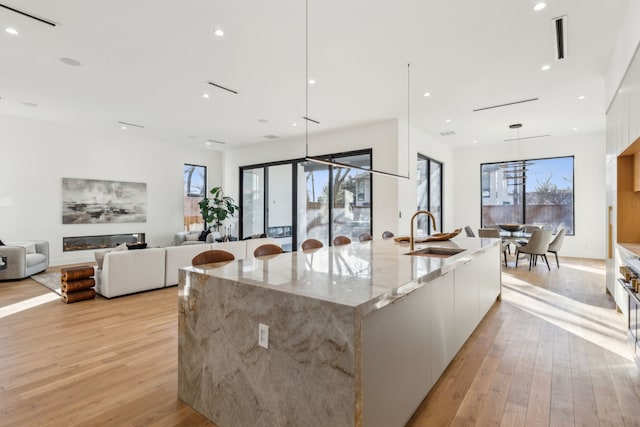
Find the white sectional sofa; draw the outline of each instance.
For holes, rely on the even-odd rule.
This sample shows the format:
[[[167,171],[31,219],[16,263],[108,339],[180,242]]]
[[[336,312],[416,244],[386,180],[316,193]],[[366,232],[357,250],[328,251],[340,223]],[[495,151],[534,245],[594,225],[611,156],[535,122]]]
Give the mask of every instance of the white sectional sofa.
[[[165,248],[153,248],[138,250],[114,251],[105,254],[102,268],[96,268],[96,292],[104,297],[109,298],[154,289],[177,285],[179,269],[190,265],[193,258],[198,254],[207,250],[214,249],[224,250],[233,254],[236,259],[252,258],[254,249],[263,244],[278,244],[274,238],[261,238],[230,242],[207,244],[174,246]]]

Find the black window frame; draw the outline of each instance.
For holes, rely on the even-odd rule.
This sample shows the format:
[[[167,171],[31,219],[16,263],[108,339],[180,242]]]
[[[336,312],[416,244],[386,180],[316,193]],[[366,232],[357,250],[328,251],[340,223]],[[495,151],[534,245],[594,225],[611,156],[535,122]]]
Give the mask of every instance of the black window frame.
[[[482,182],[483,166],[488,165],[496,165],[514,162],[534,162],[544,160],[548,160],[570,158],[572,159],[572,179],[571,183],[572,187],[572,215],[571,213],[572,222],[571,227],[567,229],[567,236],[576,236],[576,222],[575,213],[576,199],[575,176],[575,155],[569,155],[565,156],[544,157],[521,159],[496,162],[480,163],[480,221],[481,227],[485,226],[483,219],[483,195]],[[527,197],[526,190],[522,196],[522,212],[523,224],[527,224],[526,209],[527,203],[526,201]],[[486,224],[490,226],[495,224]],[[525,179],[525,185],[526,183],[526,177]],[[523,187],[526,189],[526,185]]]
[[[298,238],[297,234],[298,226],[297,212],[298,200],[296,188],[298,184],[297,174],[298,164],[308,162],[303,158],[291,159],[260,163],[242,166],[239,167],[239,202],[240,212],[243,213],[244,203],[243,191],[244,183],[244,170],[263,168],[264,175],[264,197],[265,205],[263,222],[264,226],[262,232],[266,234],[268,222],[268,190],[269,186],[268,167],[288,164],[292,164],[292,251],[297,251],[298,245]],[[368,155],[370,159],[370,164],[373,165],[373,150],[371,148],[358,150],[314,156],[316,158],[323,160],[339,162],[341,158],[360,155]],[[374,216],[373,185],[373,179],[369,179],[369,193],[371,196],[369,233],[372,234]],[[333,203],[333,170],[334,166],[329,166],[329,171],[328,192],[329,202]],[[239,239],[243,240],[244,227],[242,213],[239,219]],[[329,245],[332,245],[333,237],[333,227],[329,226]],[[333,209],[329,209],[329,224],[333,224]]]

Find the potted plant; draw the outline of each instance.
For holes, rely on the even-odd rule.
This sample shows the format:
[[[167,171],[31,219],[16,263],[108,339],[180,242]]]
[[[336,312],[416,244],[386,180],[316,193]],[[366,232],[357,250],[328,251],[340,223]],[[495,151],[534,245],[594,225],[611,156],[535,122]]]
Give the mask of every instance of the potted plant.
[[[205,230],[207,224],[212,224],[217,232],[224,221],[227,217],[234,217],[239,208],[234,199],[226,195],[225,197],[221,187],[213,187],[210,191],[212,197],[208,198],[206,197],[199,202],[199,206],[205,223]]]

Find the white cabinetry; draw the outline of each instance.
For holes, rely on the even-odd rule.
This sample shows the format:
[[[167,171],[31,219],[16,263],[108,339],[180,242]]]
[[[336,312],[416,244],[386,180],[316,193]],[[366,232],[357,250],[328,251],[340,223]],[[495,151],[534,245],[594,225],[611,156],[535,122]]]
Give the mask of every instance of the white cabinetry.
[[[363,426],[388,426],[403,425],[408,421],[407,414],[411,415],[419,405],[432,385],[431,374],[431,313],[429,309],[431,304],[430,286],[424,286],[379,310],[374,311],[364,319],[362,339],[362,354]]]
[[[453,283],[454,275],[450,273],[445,275],[434,281],[430,285],[432,294],[431,305],[431,311],[432,315],[431,326],[432,347],[431,352],[431,373],[433,380],[433,384],[439,378],[455,355],[458,349],[455,345],[454,324],[454,285]]]
[[[362,325],[362,383],[363,425],[369,427],[404,426],[426,395],[500,294],[500,246],[494,246],[462,265],[376,311],[364,317]]]

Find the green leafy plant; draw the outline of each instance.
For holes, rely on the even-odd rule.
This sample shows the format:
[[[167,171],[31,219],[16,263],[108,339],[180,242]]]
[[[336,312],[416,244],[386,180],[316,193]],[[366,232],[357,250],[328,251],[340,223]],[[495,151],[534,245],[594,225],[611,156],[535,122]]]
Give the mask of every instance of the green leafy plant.
[[[202,216],[206,224],[212,224],[217,231],[224,220],[229,217],[234,217],[236,212],[239,211],[239,206],[236,204],[234,199],[226,195],[225,197],[221,187],[215,187],[210,190],[211,198],[206,197],[199,202],[199,206],[201,211]]]

